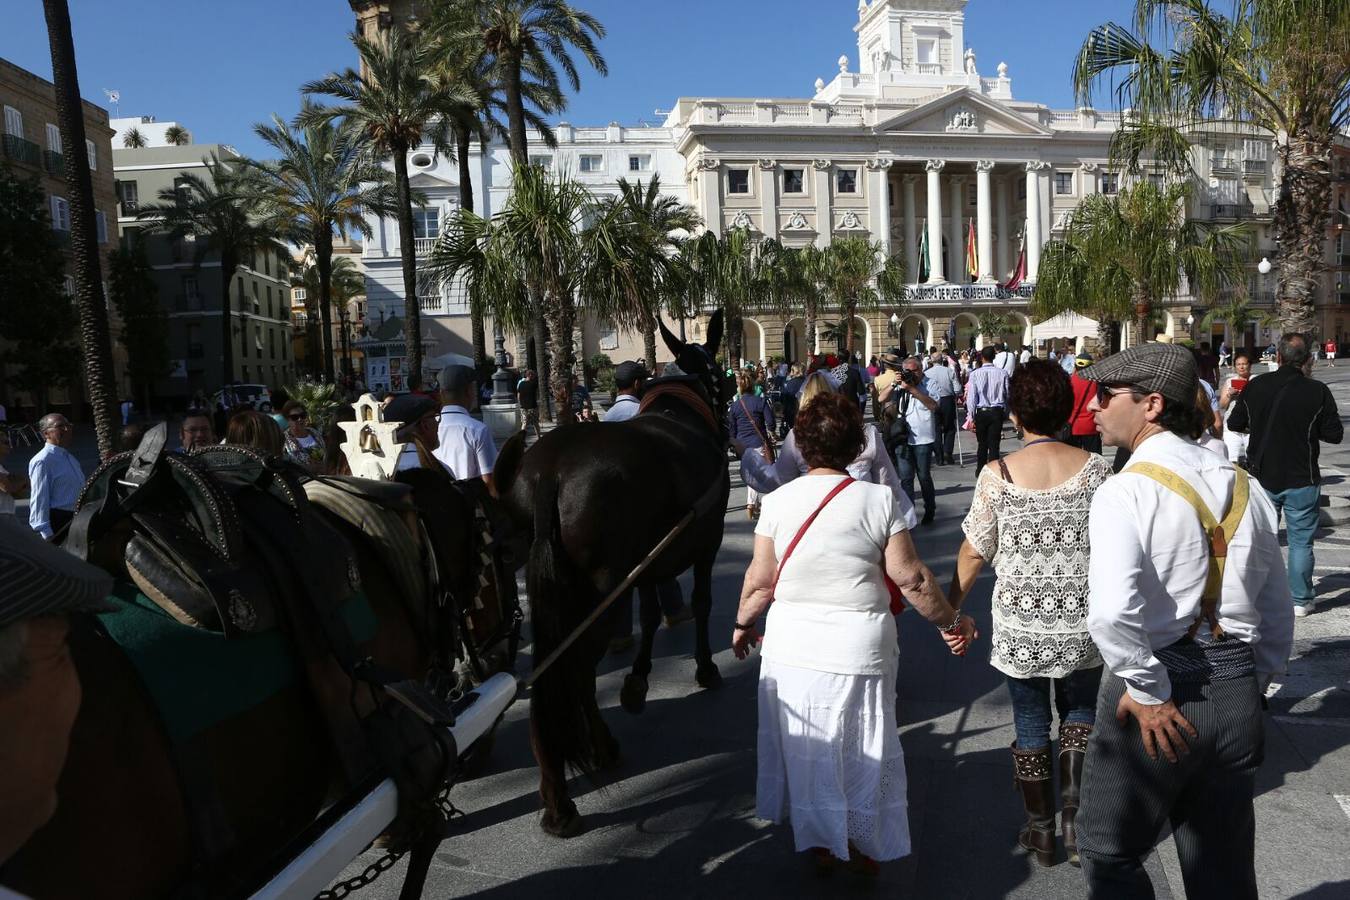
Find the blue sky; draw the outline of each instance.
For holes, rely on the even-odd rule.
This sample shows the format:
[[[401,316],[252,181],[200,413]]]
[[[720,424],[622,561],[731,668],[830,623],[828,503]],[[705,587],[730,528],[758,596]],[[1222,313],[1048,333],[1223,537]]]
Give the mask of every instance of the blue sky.
[[[263,152],[250,127],[275,112],[289,118],[299,107],[299,84],[354,63],[354,52],[346,39],[354,18],[343,0],[69,0],[83,96],[106,106],[103,88],[119,89],[121,115],[150,115],[187,124],[198,141],[228,143],[249,154]],[[582,65],[582,88],[564,117],[575,124],[652,122],[655,109],[668,109],[678,96],[810,96],[815,77],[831,78],[840,54],[847,53],[856,72],[856,0],[773,0],[769,3],[740,0],[573,0],[597,16],[609,31],[601,46],[611,72],[605,79]],[[1110,19],[1127,23],[1133,0],[971,0],[966,11],[966,43],[976,50],[980,73],[993,77],[998,61],[1008,62],[1015,97],[1067,108],[1074,104],[1068,81],[1073,57],[1090,27]],[[11,0],[5,4],[6,27],[0,33],[0,57],[50,78],[50,58],[40,1]]]

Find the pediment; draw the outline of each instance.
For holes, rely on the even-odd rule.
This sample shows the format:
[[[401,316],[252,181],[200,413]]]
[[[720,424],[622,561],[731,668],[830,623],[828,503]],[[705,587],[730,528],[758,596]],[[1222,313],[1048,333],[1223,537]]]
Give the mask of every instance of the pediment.
[[[439,177],[426,172],[422,172],[409,177],[409,183],[412,188],[425,190],[430,189],[440,189],[453,188],[457,187],[456,183]]]
[[[873,129],[879,134],[975,134],[1048,136],[1050,132],[999,103],[967,89],[964,88],[935,98],[913,109],[881,122]]]

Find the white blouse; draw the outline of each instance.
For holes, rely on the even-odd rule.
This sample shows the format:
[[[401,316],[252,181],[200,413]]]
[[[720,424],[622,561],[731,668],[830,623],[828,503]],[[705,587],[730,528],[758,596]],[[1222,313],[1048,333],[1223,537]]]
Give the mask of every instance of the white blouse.
[[[1095,453],[1077,474],[1056,487],[1039,491],[1004,482],[993,465],[985,467],[978,479],[970,511],[963,523],[963,531],[976,553],[991,563],[997,575],[992,604],[991,665],[1004,674],[1015,678],[1063,677],[1075,671],[1103,664],[1088,630],[1089,518],[1094,491],[1111,475],[1111,464]]]

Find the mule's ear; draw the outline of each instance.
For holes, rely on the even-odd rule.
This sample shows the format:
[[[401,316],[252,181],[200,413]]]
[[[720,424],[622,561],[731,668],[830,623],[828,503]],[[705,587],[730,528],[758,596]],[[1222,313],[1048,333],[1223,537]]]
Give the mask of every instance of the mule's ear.
[[[661,318],[657,317],[660,333],[667,347],[675,358],[678,359],[685,348],[685,342],[680,339],[669,330]]]
[[[711,356],[716,357],[722,337],[723,325],[723,310],[719,308],[714,312],[709,321],[705,346]]]

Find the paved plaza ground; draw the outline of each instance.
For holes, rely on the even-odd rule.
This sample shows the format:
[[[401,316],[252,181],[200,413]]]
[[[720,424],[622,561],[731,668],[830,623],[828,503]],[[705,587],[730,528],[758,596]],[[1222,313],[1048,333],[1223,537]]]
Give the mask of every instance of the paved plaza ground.
[[[842,872],[827,880],[816,879],[804,857],[793,855],[790,828],[770,826],[754,818],[757,657],[738,663],[729,650],[731,625],[752,541],[752,523],[738,510],[727,515],[727,535],[716,571],[712,636],[726,684],[717,692],[700,691],[693,682],[691,625],[658,633],[650,702],[642,716],[631,716],[618,707],[618,692],[629,657],[609,657],[598,680],[601,708],[623,747],[624,763],[598,787],[578,778],[571,783],[588,830],[566,842],[538,830],[537,772],[527,744],[527,703],[508,710],[487,775],[457,785],[451,797],[467,815],[455,821],[433,864],[425,897],[532,897],[833,897],[871,894],[917,898],[1078,898],[1084,894],[1080,871],[1063,863],[1041,870],[1014,846],[1022,808],[1013,787],[1008,747],[1013,737],[1010,704],[1000,675],[987,664],[991,572],[985,570],[967,604],[986,637],[965,660],[949,656],[934,629],[910,610],[900,620],[899,712],[908,773],[913,855],[885,866],[875,886]],[[1267,729],[1267,758],[1257,785],[1257,872],[1263,898],[1350,898],[1350,636],[1350,527],[1331,527],[1319,533],[1317,567],[1319,606],[1315,616],[1298,620],[1291,671],[1272,688]],[[973,482],[973,466],[935,469],[939,498],[938,522],[915,533],[919,550],[945,586],[950,577]],[[1184,897],[1173,845],[1165,839],[1148,864],[1159,898]],[[1327,494],[1350,498],[1350,445],[1323,450]],[[1333,370],[1319,365],[1317,376],[1331,384],[1343,412],[1350,413],[1350,364]],[[395,898],[403,863],[358,896]],[[376,857],[369,853],[347,871],[350,876]],[[518,671],[533,665],[526,646]],[[731,504],[745,502],[738,488]]]

